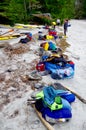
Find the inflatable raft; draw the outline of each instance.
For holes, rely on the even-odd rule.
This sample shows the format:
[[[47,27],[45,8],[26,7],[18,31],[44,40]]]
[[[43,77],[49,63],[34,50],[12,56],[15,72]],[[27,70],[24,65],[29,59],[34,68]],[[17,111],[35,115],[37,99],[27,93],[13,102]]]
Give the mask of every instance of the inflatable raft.
[[[0,36],[0,40],[5,40],[14,39],[20,37],[20,35],[12,35],[14,36],[10,35],[12,36]]]

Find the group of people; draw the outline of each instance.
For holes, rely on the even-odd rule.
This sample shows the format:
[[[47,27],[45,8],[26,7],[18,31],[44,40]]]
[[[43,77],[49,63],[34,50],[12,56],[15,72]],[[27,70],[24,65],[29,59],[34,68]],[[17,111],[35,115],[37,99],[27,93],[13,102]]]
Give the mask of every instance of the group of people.
[[[63,26],[64,32],[64,36],[66,36],[67,30],[70,25],[69,26],[69,22],[67,18],[66,20],[64,20]],[[61,23],[60,19],[57,19],[56,22],[52,22],[53,27],[55,30],[56,25],[59,26],[61,25]]]

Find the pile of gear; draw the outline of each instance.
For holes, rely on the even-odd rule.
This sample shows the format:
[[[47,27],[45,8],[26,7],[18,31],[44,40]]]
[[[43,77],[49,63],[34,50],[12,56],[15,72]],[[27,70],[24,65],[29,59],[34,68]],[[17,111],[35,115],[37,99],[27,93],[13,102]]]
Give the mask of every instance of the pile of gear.
[[[58,38],[58,34],[57,34],[56,30],[55,30],[51,28],[51,30],[49,27],[48,32],[48,34],[47,35],[43,35],[42,32],[39,31],[39,33],[38,31],[39,35],[38,40],[52,40],[52,39],[56,40]]]
[[[37,92],[32,93],[31,97],[32,97],[34,101],[35,99],[35,106],[38,111],[41,112],[43,118],[47,121],[51,123],[57,123],[59,121],[63,122],[66,121],[70,121],[68,120],[72,118],[72,112],[71,103],[75,101],[75,95],[68,91],[64,89],[59,88],[59,89],[53,87],[53,85],[50,86],[43,86],[43,88],[39,91],[35,91]],[[58,86],[61,84],[57,83],[57,87]]]
[[[42,56],[42,61],[41,61],[36,65],[36,69],[39,71],[48,71],[52,78],[54,79],[58,79],[71,78],[74,76],[74,66],[75,66],[73,62],[74,61],[69,61],[65,60],[65,59],[62,54],[60,57],[52,56],[51,54],[51,57],[49,57],[45,55],[46,56]]]
[[[61,53],[62,51],[59,47],[55,46],[57,45],[50,41],[42,43],[40,45],[41,56],[40,60],[37,64],[36,66],[36,70],[40,72],[46,71],[49,72],[49,73],[53,79],[57,79],[72,78],[74,76],[75,66],[74,62],[65,58],[63,54]]]
[[[41,113],[43,118],[47,121],[51,123],[56,123],[59,121],[70,121],[68,120],[72,118],[72,112],[71,103],[75,101],[75,95],[69,91],[65,89],[62,88],[64,88],[62,85],[58,84],[55,84],[59,87],[53,87],[53,85],[51,85],[41,86],[41,90],[40,88],[39,91],[35,91],[31,96],[32,100],[36,101],[35,102],[35,106],[37,110]],[[59,38],[56,31],[53,29],[49,29],[48,31],[48,35],[42,35],[42,32],[39,32],[39,35],[38,40],[43,40],[45,41],[41,43],[39,47],[39,51],[40,59],[38,63],[36,65],[36,70],[31,74],[34,74],[34,72],[42,76],[50,74],[49,75],[54,79],[60,79],[71,78],[74,76],[75,66],[75,65],[73,61],[68,59],[68,57],[64,55],[62,49],[59,47],[53,42],[50,40],[52,39],[56,40],[56,38]],[[38,89],[39,87],[36,83],[35,87]],[[60,85],[60,87],[58,86]]]
[[[20,39],[20,41],[18,42],[22,43],[26,43],[32,40],[32,33],[28,32],[29,33],[23,33],[27,36],[24,38]]]

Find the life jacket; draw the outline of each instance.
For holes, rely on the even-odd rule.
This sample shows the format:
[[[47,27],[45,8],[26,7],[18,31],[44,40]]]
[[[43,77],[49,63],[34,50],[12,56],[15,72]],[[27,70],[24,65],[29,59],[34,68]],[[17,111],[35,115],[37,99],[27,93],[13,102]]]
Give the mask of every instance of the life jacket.
[[[27,38],[31,39],[30,40],[31,42],[32,38],[32,33],[27,33]]]
[[[57,48],[55,44],[51,42],[47,42],[49,43],[49,50],[56,50]]]
[[[51,50],[55,51],[57,49],[56,45],[52,42],[43,42],[45,43],[41,43],[40,47],[43,47],[45,51],[46,50],[47,52],[47,50]]]
[[[20,39],[21,44],[22,43],[26,43],[30,41],[30,38],[29,40],[26,36],[26,38]]]
[[[57,57],[58,59],[60,57],[59,54],[51,54],[51,56],[50,57],[46,55],[42,56],[43,61],[47,61],[45,62],[51,61]]]
[[[43,47],[46,52],[49,48],[49,43],[47,41],[44,45],[44,47]]]
[[[55,89],[51,86],[46,87],[48,86],[44,87],[42,91],[38,92],[35,96],[37,100],[42,99],[43,103],[43,104],[45,107],[46,108],[47,107],[51,109],[49,110],[60,110],[62,108],[66,108],[70,110],[71,110],[71,108],[69,102],[71,103],[71,102],[75,101],[75,94],[74,96],[71,92],[70,94],[69,91],[62,90],[58,89],[58,90]]]
[[[53,35],[51,36],[57,35],[57,32],[54,30],[50,30],[49,33],[49,35]]]
[[[46,39],[48,40],[53,39],[55,38],[51,35],[46,35]]]
[[[45,100],[44,97],[45,95],[43,91],[39,92],[37,95],[36,93],[36,98],[39,99],[43,98],[42,99],[45,105],[46,106],[48,107],[52,110],[58,110],[62,108],[63,106],[61,101],[61,97],[59,96],[56,97],[54,102],[52,104],[48,104]]]

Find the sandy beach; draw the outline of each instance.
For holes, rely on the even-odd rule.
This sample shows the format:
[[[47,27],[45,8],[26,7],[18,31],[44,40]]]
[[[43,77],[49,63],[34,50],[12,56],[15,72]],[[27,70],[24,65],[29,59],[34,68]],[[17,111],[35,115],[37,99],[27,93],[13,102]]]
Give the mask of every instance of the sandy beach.
[[[40,42],[36,38],[31,42],[25,45],[19,43],[19,45],[16,40],[12,40],[6,41],[6,43],[10,43],[11,47],[21,47],[24,53],[19,53],[21,54],[15,55],[18,53],[9,53],[9,52],[5,50],[8,48],[0,48],[0,130],[46,130],[46,128],[36,114],[35,110],[29,105],[28,107],[27,103],[27,100],[30,96],[33,91],[34,91],[32,87],[35,82],[25,81],[21,78],[30,72],[35,69],[35,66],[37,62],[40,58],[38,54],[37,56],[37,51],[39,47]],[[42,78],[41,82],[45,83],[46,84],[51,83],[58,82],[69,88],[74,91],[78,94],[85,99],[86,99],[86,20],[70,20],[71,25],[68,29],[66,41],[71,45],[66,49],[65,55],[66,53],[72,61],[73,60],[75,64],[75,74],[73,78],[69,79],[59,80],[55,80],[50,77],[50,75],[44,76]],[[86,130],[86,104],[82,103],[76,96],[76,101],[71,104],[72,110],[72,117],[70,121],[68,122],[63,122],[52,125],[52,127],[56,130]],[[45,32],[43,28],[37,28],[28,31],[31,31],[33,35],[38,33],[38,31],[43,31]],[[63,32],[63,27],[61,26],[60,28],[56,27],[57,32]],[[0,27],[1,31],[4,29]],[[0,44],[2,44],[2,41],[0,41]],[[12,72],[8,72],[9,69]]]

